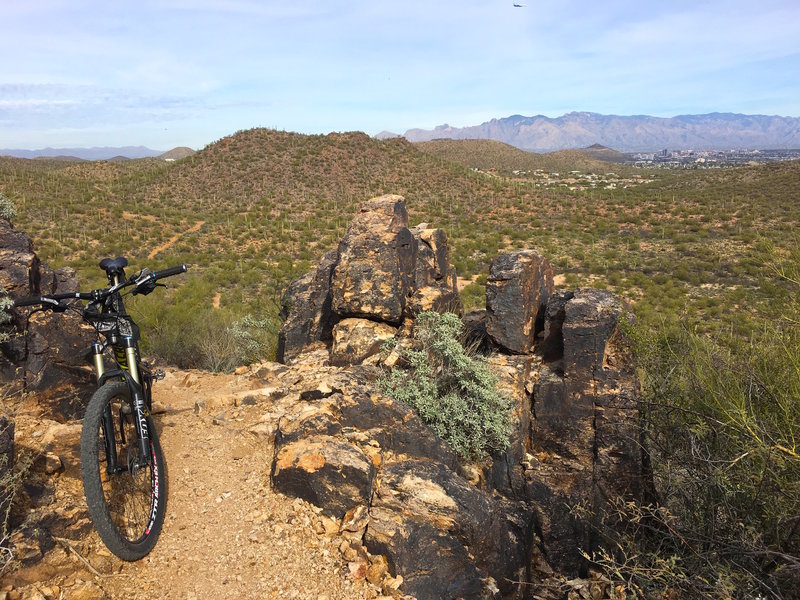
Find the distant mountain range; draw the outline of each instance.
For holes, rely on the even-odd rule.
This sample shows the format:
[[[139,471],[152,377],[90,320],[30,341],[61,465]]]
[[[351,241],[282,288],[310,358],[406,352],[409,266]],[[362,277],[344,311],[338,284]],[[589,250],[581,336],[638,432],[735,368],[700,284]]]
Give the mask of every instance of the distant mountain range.
[[[403,136],[411,142],[430,141],[436,139],[487,139],[500,141],[524,150],[542,152],[584,147],[599,144],[624,152],[650,152],[666,149],[724,150],[731,149],[800,149],[800,118],[775,116],[716,113],[701,115],[684,115],[668,118],[648,116],[627,116],[605,115],[588,112],[573,112],[554,119],[540,115],[529,117],[515,115],[486,122],[479,125],[460,128],[442,125],[431,130],[409,129]],[[379,137],[390,137],[390,133],[382,132]]]
[[[35,150],[11,149],[0,149],[0,155],[6,155],[21,158],[69,158],[89,160],[133,159],[163,156],[164,150],[155,150],[142,146],[126,146],[124,147],[102,147],[80,148],[47,148]]]

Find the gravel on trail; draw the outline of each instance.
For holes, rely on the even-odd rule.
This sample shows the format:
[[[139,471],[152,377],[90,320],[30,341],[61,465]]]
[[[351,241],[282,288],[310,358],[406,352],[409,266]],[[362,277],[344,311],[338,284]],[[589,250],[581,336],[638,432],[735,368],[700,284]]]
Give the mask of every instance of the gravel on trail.
[[[37,417],[35,410],[20,412],[17,418],[18,446],[59,456],[64,469],[48,476],[54,491],[37,511],[71,517],[69,522],[39,560],[27,560],[0,582],[0,598],[152,599],[199,600],[210,598],[291,598],[318,600],[353,600],[402,596],[378,582],[369,583],[339,550],[347,545],[338,534],[338,525],[309,504],[272,491],[269,480],[275,426],[284,409],[280,401],[250,389],[258,384],[247,375],[172,372],[153,386],[155,416],[168,467],[168,509],[163,531],[153,552],[137,563],[126,563],[111,555],[87,523],[78,462],[79,426],[59,424]]]

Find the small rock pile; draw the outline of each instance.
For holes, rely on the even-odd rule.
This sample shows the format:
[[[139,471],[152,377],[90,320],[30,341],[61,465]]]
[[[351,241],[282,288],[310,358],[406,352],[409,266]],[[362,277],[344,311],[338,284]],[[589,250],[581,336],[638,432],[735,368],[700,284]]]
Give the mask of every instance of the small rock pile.
[[[317,268],[291,285],[285,296],[279,356],[286,364],[313,369],[327,364],[343,366],[315,389],[309,389],[294,412],[279,419],[271,477],[277,490],[309,501],[334,519],[347,519],[354,511],[363,516],[363,533],[350,544],[362,544],[371,554],[385,556],[390,573],[403,579],[402,591],[418,598],[548,598],[541,583],[557,575],[588,577],[588,563],[580,552],[598,547],[589,520],[574,515],[569,508],[580,504],[599,516],[612,497],[636,498],[640,493],[642,472],[638,436],[638,387],[627,344],[618,326],[628,315],[611,293],[595,289],[555,290],[550,263],[533,249],[504,254],[492,262],[487,283],[486,310],[464,316],[472,338],[490,350],[489,360],[504,392],[514,400],[512,441],[507,450],[480,464],[463,464],[407,406],[382,395],[375,384],[381,372],[379,347],[388,337],[409,338],[416,313],[422,310],[462,312],[444,232],[423,225],[410,229],[403,198],[383,195],[366,202],[337,249],[325,255]]]

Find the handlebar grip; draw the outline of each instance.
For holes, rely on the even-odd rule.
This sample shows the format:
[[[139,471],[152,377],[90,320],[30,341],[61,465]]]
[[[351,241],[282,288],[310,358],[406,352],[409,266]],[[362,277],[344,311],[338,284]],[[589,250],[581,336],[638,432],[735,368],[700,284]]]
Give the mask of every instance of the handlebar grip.
[[[13,303],[14,307],[18,307],[33,306],[42,304],[43,300],[42,296],[27,296],[29,297],[24,297],[14,300]]]
[[[76,292],[68,292],[57,294],[49,295],[31,296],[20,298],[14,301],[14,306],[19,307],[41,305],[50,307],[50,308],[62,306],[59,301],[64,300],[71,299],[92,300],[92,293]]]
[[[153,280],[155,280],[179,274],[186,272],[187,268],[186,263],[178,266],[172,267],[159,271],[153,272],[151,276]]]

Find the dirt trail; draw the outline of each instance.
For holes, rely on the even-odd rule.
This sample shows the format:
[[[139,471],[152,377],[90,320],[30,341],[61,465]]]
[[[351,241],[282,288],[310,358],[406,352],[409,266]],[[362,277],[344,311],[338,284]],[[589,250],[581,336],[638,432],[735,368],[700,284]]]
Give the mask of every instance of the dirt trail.
[[[249,389],[263,384],[244,376],[174,372],[154,386],[154,409],[168,466],[169,480],[168,514],[156,550],[137,564],[120,562],[107,551],[93,530],[84,539],[65,533],[72,541],[59,543],[34,564],[20,569],[5,578],[0,590],[11,590],[22,598],[113,598],[118,599],[295,598],[318,600],[375,598],[380,595],[363,580],[353,580],[338,549],[341,541],[321,517],[306,503],[272,492],[269,482],[273,432],[283,409],[278,402]],[[39,418],[18,416],[18,437],[22,440],[55,440],[49,447],[63,459],[64,471],[55,475],[55,502],[67,512],[85,506],[82,496],[77,453],[76,425],[50,425],[51,432],[39,433],[49,426]],[[83,522],[85,507],[72,521]],[[88,561],[90,569],[77,555]]]
[[[148,259],[153,259],[156,255],[172,246],[184,235],[198,231],[205,223],[205,221],[197,221],[194,225],[185,231],[174,236],[167,241],[160,245],[155,247],[148,255]]]

